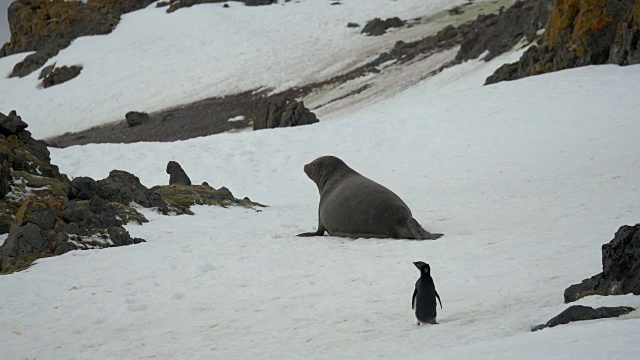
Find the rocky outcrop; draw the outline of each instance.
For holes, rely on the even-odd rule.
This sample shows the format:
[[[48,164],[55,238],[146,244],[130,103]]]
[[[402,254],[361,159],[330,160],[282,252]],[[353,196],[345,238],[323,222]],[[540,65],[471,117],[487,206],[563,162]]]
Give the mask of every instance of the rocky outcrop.
[[[191,6],[199,4],[212,3],[220,3],[228,1],[226,0],[178,0],[171,3],[166,11],[167,13],[171,13],[181,8],[191,7]]]
[[[380,36],[384,34],[388,29],[393,28],[397,28],[401,27],[405,25],[404,21],[397,17],[395,17],[384,20],[377,18],[369,21],[364,27],[361,32],[362,33],[371,36]]]
[[[118,206],[110,206],[105,200],[95,196],[92,200],[82,201],[73,200],[65,203],[57,199],[43,201],[30,198],[18,209],[17,217],[6,240],[0,249],[1,273],[8,273],[23,269],[29,266],[35,259],[63,254],[72,250],[102,248],[135,244],[145,241],[139,238],[132,238],[128,232],[121,226],[125,223],[118,217],[121,213],[128,219],[129,212]]]
[[[564,299],[565,303],[572,302],[589,295],[618,295],[629,294],[640,295],[640,224],[633,226],[623,226],[618,229],[613,240],[602,246],[602,256],[603,272],[588,279],[583,280],[580,284],[573,285],[566,289],[564,293]]]
[[[486,51],[489,53],[483,59],[487,61],[510,50],[524,38],[530,43],[534,40],[538,31],[543,28],[549,16],[552,5],[552,0],[527,0],[517,2],[507,9],[497,14],[480,15],[464,37],[461,47],[456,57],[457,60],[464,61],[477,58]]]
[[[191,6],[199,4],[214,3],[221,3],[229,1],[227,0],[177,0],[169,4],[169,8],[167,9],[167,13],[173,12],[181,8],[191,7]],[[254,6],[269,5],[277,3],[277,0],[238,0],[244,3],[248,6]],[[224,7],[229,7],[226,3]],[[159,3],[157,7],[160,7]]]
[[[544,324],[539,325],[533,328],[532,331],[536,331],[548,328],[566,324],[577,321],[593,320],[596,319],[618,317],[629,313],[635,310],[634,308],[625,306],[617,307],[602,307],[595,309],[591,307],[579,305],[572,305],[561,313]]]
[[[46,88],[66,82],[78,76],[82,70],[82,66],[63,66],[61,67],[52,69],[42,80],[43,87]]]
[[[0,113],[0,134],[6,136],[15,135],[19,132],[26,129],[28,126],[21,118],[15,111],[11,111],[8,116]]]
[[[379,56],[373,64],[377,66],[389,61],[407,62],[420,55],[427,56],[459,45],[460,49],[453,61],[444,65],[444,67],[449,67],[470,59],[474,59],[486,52],[484,59],[489,60],[510,50],[524,39],[530,41],[534,39],[539,30],[543,28],[550,11],[552,0],[525,0],[514,3],[510,8],[494,14],[480,15],[474,20],[457,26],[448,25],[436,34],[413,42],[398,41],[392,50]]]
[[[0,246],[0,275],[26,269],[38,258],[60,255],[72,250],[92,249],[137,244],[145,240],[137,238],[132,238],[123,226],[131,222],[141,224],[149,221],[135,208],[139,206],[154,209],[163,214],[194,214],[188,208],[192,205],[242,206],[253,209],[264,206],[247,199],[236,199],[227,188],[215,189],[209,186],[172,185],[147,189],[135,175],[119,170],[111,170],[108,177],[97,181],[88,177],[78,177],[70,180],[51,163],[48,149],[44,143],[33,139],[27,130],[27,126],[13,110],[8,116],[0,114],[0,233],[9,233],[7,239]]]
[[[98,189],[97,194],[101,197],[111,202],[115,202],[125,204],[135,203],[146,208],[156,208],[163,213],[168,213],[170,210],[167,204],[160,195],[142,185],[138,177],[125,171],[119,170],[112,170],[107,178],[97,181]]]
[[[173,161],[169,161],[167,165],[166,171],[170,176],[169,185],[177,184],[178,185],[191,185],[191,181],[187,174],[177,162]]]
[[[183,185],[179,184],[156,186],[150,189],[158,194],[171,206],[180,210],[187,214],[193,214],[189,208],[194,205],[212,205],[224,207],[237,206],[253,209],[267,206],[252,201],[248,198],[240,199],[235,198],[229,189],[223,187],[216,189],[203,182],[203,185]]]
[[[282,98],[265,101],[260,102],[256,109],[256,117],[253,123],[253,129],[255,130],[271,128],[297,126],[312,124],[319,121],[314,113],[305,107],[302,101],[299,102],[293,99],[282,97]]]
[[[67,198],[72,184],[65,175],[60,173],[57,166],[51,164],[48,150],[45,144],[32,138],[27,126],[13,110],[8,116],[0,114],[0,196],[0,233],[9,233],[7,238],[0,247],[0,273],[5,274],[27,268],[35,259],[62,254],[73,249],[86,249],[127,245],[137,243],[144,240],[132,238],[122,225],[130,221],[143,222],[147,220],[135,210],[121,203],[110,203],[98,196],[74,199]]]
[[[36,51],[15,66],[10,76],[26,76],[45,64],[47,60],[56,55],[62,49],[66,48],[75,39],[82,36],[106,34],[111,32],[118,23],[121,15],[125,13],[143,8],[155,1],[151,0],[90,0],[86,2],[57,0],[17,0],[8,7],[8,17],[11,36],[10,41],[0,49],[0,57],[27,51]]]
[[[640,63],[640,0],[618,0],[612,1],[590,0],[555,0],[552,11],[545,27],[545,33],[540,44],[527,50],[518,62],[502,66],[485,82],[488,84],[506,80],[513,80],[529,76],[588,65],[594,65],[610,63],[624,65]]]
[[[148,113],[142,112],[131,111],[127,113],[126,112],[125,117],[128,126],[131,127],[142,125],[144,123],[149,121],[150,117]]]

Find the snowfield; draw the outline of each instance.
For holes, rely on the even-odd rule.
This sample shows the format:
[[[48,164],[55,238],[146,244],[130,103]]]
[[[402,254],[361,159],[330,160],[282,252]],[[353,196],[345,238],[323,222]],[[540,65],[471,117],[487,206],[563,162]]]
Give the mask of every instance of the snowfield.
[[[149,240],[139,245],[95,251],[76,251],[37,262],[31,269],[1,278],[0,346],[5,359],[301,359],[468,359],[525,358],[536,359],[634,358],[640,349],[636,334],[640,324],[640,311],[615,319],[576,323],[531,333],[530,327],[543,323],[564,310],[563,289],[601,271],[600,246],[611,239],[619,226],[640,221],[640,171],[638,105],[640,66],[610,66],[588,67],[484,87],[481,82],[500,64],[518,55],[513,53],[488,63],[473,61],[454,67],[397,95],[353,111],[323,117],[318,124],[303,127],[217,135],[172,143],[103,144],[52,150],[53,162],[69,175],[103,178],[114,168],[133,172],[148,186],[167,182],[166,162],[176,159],[195,183],[206,182],[271,206],[260,212],[236,208],[195,207],[196,216],[165,217],[146,210],[151,223],[127,228],[134,235]],[[428,230],[446,234],[438,241],[411,241],[386,239],[298,238],[294,234],[315,230],[318,198],[316,186],[301,171],[304,164],[326,153],[339,156],[351,167],[396,192],[410,206],[416,219]],[[418,271],[411,262],[419,260],[428,262],[443,303],[436,326],[416,326],[410,301]],[[638,296],[594,297],[583,299],[577,304],[640,307]]]
[[[124,15],[115,30],[108,35],[80,37],[44,65],[82,65],[83,69],[78,78],[43,90],[38,80],[39,70],[22,79],[4,78],[24,56],[0,59],[0,109],[15,109],[25,119],[29,119],[30,129],[36,138],[46,138],[121,120],[128,111],[152,112],[208,98],[262,89],[272,89],[276,92],[328,79],[372,60],[399,40],[416,40],[445,26],[445,22],[432,22],[396,31],[380,37],[369,37],[359,34],[366,22],[376,17],[386,18],[396,16],[406,20],[432,15],[466,2],[462,0],[350,0],[333,7],[329,1],[302,0],[268,6],[248,7],[233,1],[228,9],[222,8],[223,4],[203,4],[166,14],[166,8],[156,8],[155,3],[144,9]],[[349,22],[359,23],[361,28],[346,28]]]

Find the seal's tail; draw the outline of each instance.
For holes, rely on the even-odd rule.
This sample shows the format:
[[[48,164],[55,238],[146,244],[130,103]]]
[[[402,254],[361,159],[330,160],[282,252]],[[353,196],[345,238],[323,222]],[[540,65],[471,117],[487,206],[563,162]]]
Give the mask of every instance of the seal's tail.
[[[398,230],[400,237],[405,238],[415,239],[422,240],[435,240],[443,236],[443,234],[436,233],[434,234],[430,233],[423,228],[413,217],[407,221],[405,226]]]

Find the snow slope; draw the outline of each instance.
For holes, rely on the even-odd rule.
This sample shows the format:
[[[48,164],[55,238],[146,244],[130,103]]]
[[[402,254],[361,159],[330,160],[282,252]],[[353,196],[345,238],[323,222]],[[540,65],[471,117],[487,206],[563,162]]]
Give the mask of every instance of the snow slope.
[[[400,94],[351,113],[342,114],[305,127],[218,135],[173,143],[143,143],[123,145],[93,145],[52,150],[53,162],[69,175],[102,178],[113,168],[132,171],[148,186],[169,181],[163,169],[169,159],[178,161],[194,181],[229,187],[234,194],[271,205],[263,211],[195,207],[196,216],[164,217],[147,210],[150,224],[127,227],[134,235],[146,238],[149,243],[123,248],[74,252],[41,261],[27,271],[0,278],[0,291],[3,299],[0,320],[0,346],[6,359],[171,359],[302,359],[419,359],[516,358],[520,359],[633,358],[640,350],[636,335],[640,312],[618,318],[577,323],[530,334],[530,327],[549,320],[565,308],[562,295],[564,288],[600,271],[600,246],[609,240],[620,225],[637,223],[640,218],[640,157],[637,151],[639,104],[631,95],[640,92],[640,67],[592,66],[482,88],[482,79],[507,58],[488,63],[470,62],[448,70]],[[318,195],[314,184],[303,174],[302,165],[325,153],[337,155],[360,172],[400,194],[426,229],[446,234],[441,240],[419,242],[387,239],[297,238],[294,234],[315,229]],[[418,272],[411,262],[418,260],[429,261],[444,306],[437,326],[416,327],[409,301]],[[637,296],[583,298],[579,304],[640,306]]]
[[[126,112],[134,110],[152,112],[207,98],[260,89],[274,89],[278,91],[327,79],[361,65],[391,47],[398,39],[413,40],[442,28],[444,23],[436,22],[417,26],[380,37],[367,37],[360,34],[361,28],[352,29],[345,27],[349,21],[363,25],[373,18],[399,16],[405,20],[434,14],[465,2],[465,0],[350,0],[333,7],[329,1],[302,0],[270,6],[247,7],[234,2],[229,9],[223,9],[221,4],[205,4],[179,10],[170,14],[152,4],[147,8],[124,15],[112,34],[79,38],[45,65],[83,65],[82,74],[69,82],[45,89],[38,87],[39,70],[22,79],[0,79],[0,109],[16,109],[23,118],[28,119],[34,136],[44,138],[85,129],[123,119]],[[17,60],[13,59],[0,59],[0,75],[9,74]]]

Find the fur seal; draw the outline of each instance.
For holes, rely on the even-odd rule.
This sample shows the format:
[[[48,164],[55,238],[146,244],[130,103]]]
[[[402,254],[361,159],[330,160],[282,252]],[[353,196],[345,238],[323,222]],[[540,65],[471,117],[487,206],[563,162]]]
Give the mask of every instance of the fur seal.
[[[322,156],[304,166],[304,170],[308,177],[316,183],[320,194],[318,231],[300,234],[297,236],[322,236],[326,231],[330,235],[357,238],[378,238],[425,239],[434,240],[440,238],[443,234],[433,234],[426,231],[412,216],[410,209],[395,193],[383,186],[363,176],[349,167],[340,159],[334,156]]]
[[[430,274],[430,268],[429,264],[420,261],[412,263],[420,270],[420,278],[416,281],[415,288],[412,299],[412,308],[415,312],[416,319],[418,320],[418,325],[425,324],[436,324],[437,306],[436,297],[442,309],[441,301],[439,295],[436,290],[433,280]]]
[[[175,184],[184,185],[191,185],[191,181],[189,177],[188,177],[186,173],[178,163],[174,161],[169,161],[167,165],[166,171],[170,176],[169,185]]]

